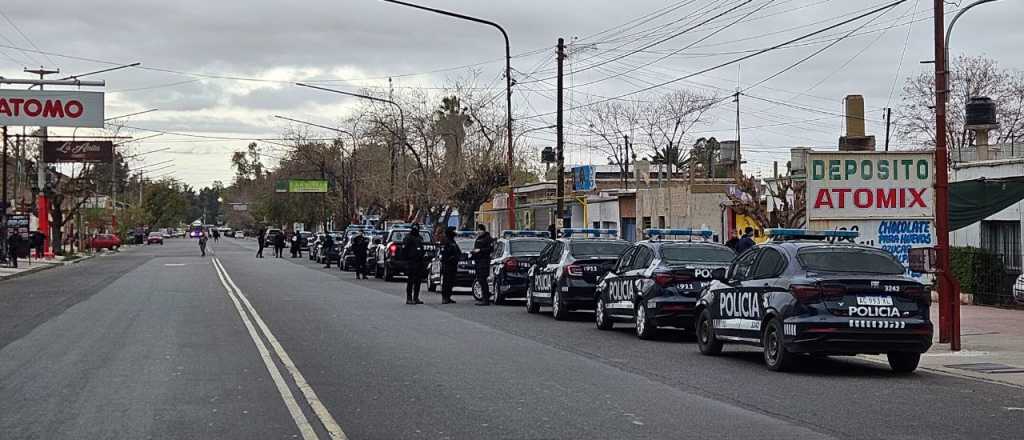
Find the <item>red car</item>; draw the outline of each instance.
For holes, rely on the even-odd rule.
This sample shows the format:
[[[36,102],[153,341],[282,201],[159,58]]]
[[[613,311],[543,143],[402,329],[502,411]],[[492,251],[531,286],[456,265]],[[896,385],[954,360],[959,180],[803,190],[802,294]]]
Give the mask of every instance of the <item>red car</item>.
[[[162,233],[158,232],[151,232],[148,236],[146,242],[147,245],[152,244],[158,244],[163,245],[164,243]]]
[[[89,244],[91,249],[107,249],[114,250],[118,249],[121,244],[120,238],[111,234],[99,234],[91,237]]]

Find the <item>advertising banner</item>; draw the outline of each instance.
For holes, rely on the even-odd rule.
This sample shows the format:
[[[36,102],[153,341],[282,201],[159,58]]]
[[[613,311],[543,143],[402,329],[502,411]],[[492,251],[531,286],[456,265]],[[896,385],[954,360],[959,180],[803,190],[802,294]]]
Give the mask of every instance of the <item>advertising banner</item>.
[[[288,187],[288,192],[293,193],[328,193],[328,183],[326,180],[304,179],[290,179]]]
[[[100,163],[109,163],[113,161],[113,143],[110,141],[45,141],[43,150],[44,156],[44,162],[50,163],[59,162]]]
[[[809,220],[828,219],[925,219],[934,217],[934,194],[933,187],[934,173],[933,154],[929,152],[819,152],[810,151],[807,160],[807,216]]]
[[[104,96],[103,92],[24,90],[0,89],[0,126],[36,126],[61,127],[104,128]]]
[[[596,185],[595,166],[585,165],[572,168],[573,180],[573,191],[589,191],[594,189]]]

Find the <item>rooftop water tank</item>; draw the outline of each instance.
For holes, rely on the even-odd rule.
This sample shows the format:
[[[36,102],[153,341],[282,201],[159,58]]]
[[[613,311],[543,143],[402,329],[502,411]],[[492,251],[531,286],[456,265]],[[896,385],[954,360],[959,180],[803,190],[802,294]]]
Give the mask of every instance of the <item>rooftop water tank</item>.
[[[972,97],[966,105],[966,128],[972,130],[992,129],[998,127],[998,122],[996,112],[996,103],[987,97]]]

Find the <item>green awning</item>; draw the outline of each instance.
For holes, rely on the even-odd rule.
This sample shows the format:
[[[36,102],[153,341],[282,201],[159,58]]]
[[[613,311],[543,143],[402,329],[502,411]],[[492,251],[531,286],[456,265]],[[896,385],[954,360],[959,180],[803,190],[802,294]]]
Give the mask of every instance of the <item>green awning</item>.
[[[950,195],[949,212],[950,230],[956,230],[980,221],[1024,199],[1024,177],[1009,177],[1011,178],[987,179],[980,179],[950,183],[949,191]]]

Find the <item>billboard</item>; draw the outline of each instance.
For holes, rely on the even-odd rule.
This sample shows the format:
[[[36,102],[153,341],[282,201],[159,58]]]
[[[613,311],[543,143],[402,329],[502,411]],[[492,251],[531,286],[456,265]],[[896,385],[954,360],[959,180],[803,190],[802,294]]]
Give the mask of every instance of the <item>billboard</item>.
[[[104,94],[100,92],[24,90],[0,89],[0,126],[33,126],[99,128],[104,127]]]
[[[573,191],[589,191],[594,189],[596,185],[595,167],[590,165],[583,166],[572,167],[573,181]]]
[[[807,159],[807,218],[811,219],[932,218],[934,210],[933,176],[934,172],[933,154],[928,152],[819,152],[809,151]]]
[[[113,143],[110,141],[47,141],[44,143],[43,154],[44,162],[52,163],[59,162],[100,163],[104,163],[113,162]]]
[[[290,179],[288,180],[280,180],[275,183],[275,192],[280,193],[328,193],[328,181],[320,179]]]

